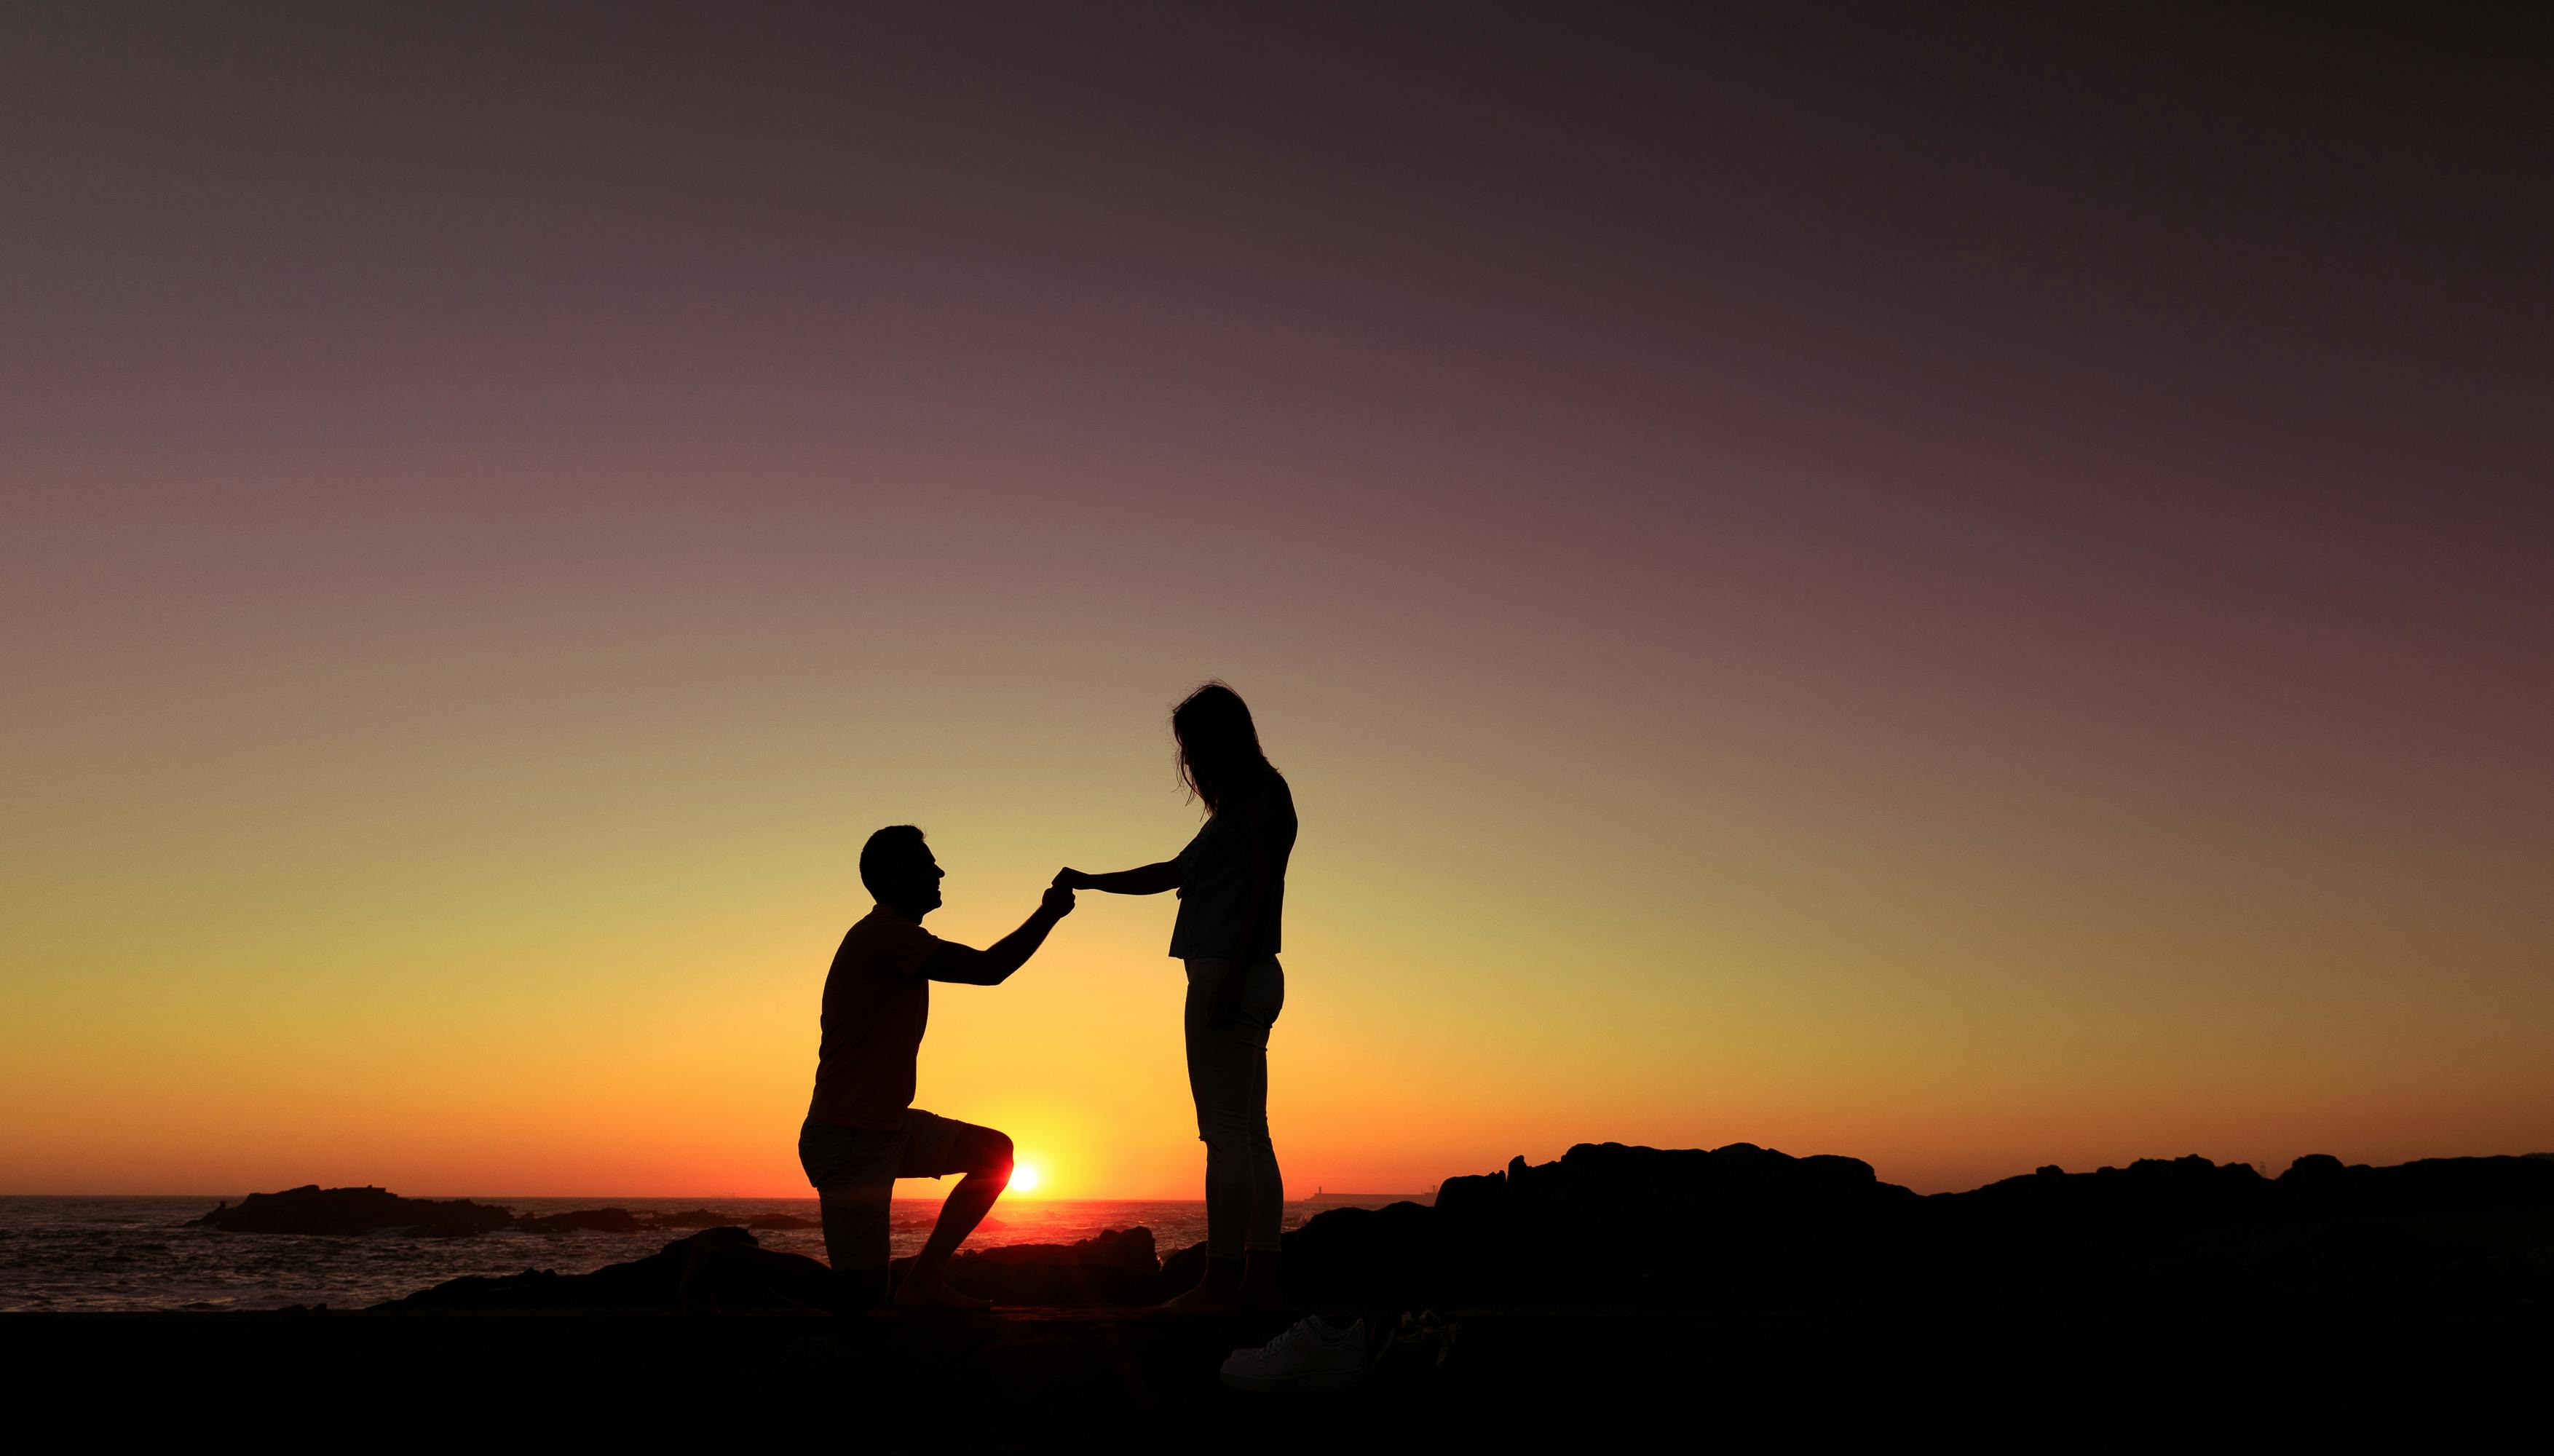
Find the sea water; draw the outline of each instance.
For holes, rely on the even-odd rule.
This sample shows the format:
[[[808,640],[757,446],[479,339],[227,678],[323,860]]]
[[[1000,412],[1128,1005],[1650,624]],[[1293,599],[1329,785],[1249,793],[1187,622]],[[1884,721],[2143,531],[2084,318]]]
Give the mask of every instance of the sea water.
[[[694,1229],[554,1233],[507,1231],[453,1238],[414,1238],[386,1233],[334,1236],[230,1233],[186,1225],[229,1196],[0,1196],[0,1310],[259,1309],[296,1305],[356,1308],[399,1297],[460,1276],[508,1276],[533,1268],[574,1275],[648,1254]],[[1068,1243],[1109,1229],[1148,1227],[1164,1256],[1204,1239],[1204,1204],[1194,1200],[1055,1200],[1022,1197],[1003,1200],[968,1242],[970,1248],[1021,1243]],[[710,1209],[740,1222],[768,1213],[816,1219],[815,1199],[519,1197],[462,1195],[530,1215],[613,1206],[643,1214]],[[891,1245],[896,1255],[919,1249],[937,1212],[937,1199],[897,1199],[892,1206]],[[763,1247],[823,1258],[822,1234],[812,1229],[755,1231]],[[1333,1197],[1286,1205],[1286,1228],[1330,1207],[1379,1206],[1389,1198]]]

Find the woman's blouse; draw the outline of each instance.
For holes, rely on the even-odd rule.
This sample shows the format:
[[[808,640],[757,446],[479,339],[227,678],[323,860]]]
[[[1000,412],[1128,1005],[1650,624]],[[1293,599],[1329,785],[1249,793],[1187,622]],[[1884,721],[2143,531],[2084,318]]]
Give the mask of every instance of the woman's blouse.
[[[1290,791],[1282,776],[1271,775],[1267,786],[1212,816],[1176,858],[1181,867],[1180,904],[1168,954],[1181,959],[1253,959],[1276,954],[1280,951],[1285,869],[1298,829]],[[1250,904],[1253,840],[1258,842],[1263,871],[1270,879],[1265,919],[1246,945],[1243,920]]]

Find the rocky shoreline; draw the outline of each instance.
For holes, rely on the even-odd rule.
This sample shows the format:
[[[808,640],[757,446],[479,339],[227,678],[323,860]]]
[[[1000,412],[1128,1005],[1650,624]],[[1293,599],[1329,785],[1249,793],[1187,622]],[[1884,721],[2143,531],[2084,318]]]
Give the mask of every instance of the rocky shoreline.
[[[1217,1386],[1220,1358],[1283,1328],[1284,1316],[1158,1321],[1137,1310],[1194,1279],[1201,1249],[1157,1250],[1149,1230],[962,1253],[951,1283],[1005,1302],[994,1315],[882,1320],[822,1313],[816,1262],[759,1248],[742,1227],[691,1229],[646,1256],[587,1274],[459,1279],[363,1311],[0,1316],[0,1360],[41,1409],[167,1411],[191,1430],[300,1416],[473,1439],[816,1439],[894,1449],[1193,1448],[1203,1420],[1239,1449],[1579,1446],[1595,1441],[1796,1447],[1915,1443],[1979,1448],[2477,1447],[2543,1435],[2545,1372],[2554,1368],[2554,1158],[2444,1159],[2376,1169],[2305,1158],[2276,1177],[2192,1157],[2071,1175],[2052,1168],[1960,1193],[1917,1196],[1848,1158],[1797,1158],[1751,1146],[1666,1151],[1605,1144],[1445,1184],[1436,1203],[1325,1211],[1285,1237],[1290,1293],[1305,1305],[1365,1321],[1376,1364],[1367,1384],[1343,1397],[1252,1399]],[[423,1214],[355,1189],[356,1217],[407,1228],[487,1224],[504,1210]]]
[[[1562,1309],[1672,1307],[1742,1302],[2027,1297],[2039,1291],[2149,1297],[2161,1290],[2554,1301],[2554,1160],[2542,1156],[2428,1160],[2384,1168],[2308,1156],[2276,1177],[2191,1156],[2074,1174],[2050,1167],[1964,1192],[1922,1196],[1877,1179],[1867,1163],[1839,1156],[1792,1157],[1744,1143],[1708,1151],[1580,1144],[1558,1161],[1446,1180],[1434,1203],[1324,1210],[1284,1236],[1289,1295],[1308,1308],[1493,1307]],[[303,1187],[219,1208],[198,1222],[247,1231],[345,1232],[366,1228],[447,1237],[498,1228],[684,1233],[646,1258],[576,1276],[542,1272],[456,1280],[378,1307],[386,1309],[662,1309],[822,1305],[822,1265],[755,1247],[754,1229],[811,1225],[784,1214],[732,1222],[709,1208],[651,1217],[614,1208],[525,1217],[486,1204],[403,1199],[382,1190]],[[1156,1250],[1152,1231],[1134,1227],[1068,1245],[1020,1245],[963,1252],[950,1273],[954,1286],[1011,1305],[1149,1305],[1196,1281],[1204,1249]]]

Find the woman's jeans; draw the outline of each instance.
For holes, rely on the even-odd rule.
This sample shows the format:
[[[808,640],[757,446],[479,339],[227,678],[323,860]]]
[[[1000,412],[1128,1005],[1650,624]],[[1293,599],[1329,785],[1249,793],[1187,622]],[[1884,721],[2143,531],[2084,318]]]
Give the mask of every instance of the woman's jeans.
[[[1267,1041],[1284,1001],[1284,976],[1277,958],[1270,956],[1251,961],[1187,959],[1188,987],[1184,1018],[1188,1069],[1201,1137],[1208,1149],[1206,1183],[1209,1258],[1237,1260],[1245,1250],[1274,1252],[1280,1249],[1283,1190],[1267,1119]],[[1209,1026],[1209,1011],[1219,989],[1238,976],[1238,994],[1225,1025]]]

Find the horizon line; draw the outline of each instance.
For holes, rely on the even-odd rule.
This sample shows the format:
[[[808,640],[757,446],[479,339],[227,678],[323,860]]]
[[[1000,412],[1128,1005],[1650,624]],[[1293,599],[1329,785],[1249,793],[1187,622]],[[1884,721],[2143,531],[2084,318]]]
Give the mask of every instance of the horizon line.
[[[735,1192],[711,1193],[456,1193],[444,1192],[401,1193],[396,1196],[425,1200],[464,1198],[482,1200],[555,1198],[648,1200],[717,1199],[820,1201],[812,1188],[801,1193],[777,1194]],[[252,1193],[194,1192],[4,1191],[0,1198],[245,1198]],[[1032,1193],[1006,1197],[1006,1204],[1025,1202],[1057,1203],[1111,1202],[1205,1202],[1195,1195],[1151,1197],[1140,1195],[1049,1197]],[[1437,1188],[1332,1192],[1286,1196],[1285,1202],[1306,1202],[1324,1199],[1434,1196]],[[939,1202],[940,1195],[919,1193],[912,1195],[896,1194],[892,1201]],[[345,1184],[340,1187],[383,1187],[379,1184]],[[290,1189],[253,1190],[271,1194]]]

